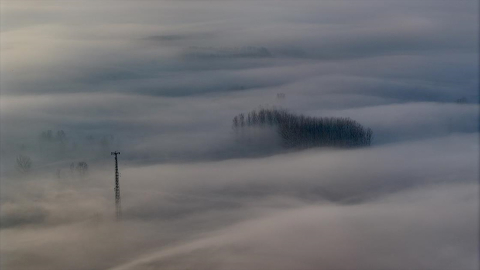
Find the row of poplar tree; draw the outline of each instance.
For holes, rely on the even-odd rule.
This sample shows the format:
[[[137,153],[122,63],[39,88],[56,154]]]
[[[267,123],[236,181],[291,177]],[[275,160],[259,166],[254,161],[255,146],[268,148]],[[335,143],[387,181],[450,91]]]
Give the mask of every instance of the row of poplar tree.
[[[373,132],[370,128],[365,128],[357,122],[349,118],[319,117],[312,117],[301,115],[296,115],[282,109],[261,109],[257,111],[254,110],[246,114],[239,114],[233,118],[233,129],[239,129],[251,127],[263,127],[268,126],[276,128],[282,142],[285,147],[305,148],[325,146],[342,147],[354,147],[367,146],[371,144]]]

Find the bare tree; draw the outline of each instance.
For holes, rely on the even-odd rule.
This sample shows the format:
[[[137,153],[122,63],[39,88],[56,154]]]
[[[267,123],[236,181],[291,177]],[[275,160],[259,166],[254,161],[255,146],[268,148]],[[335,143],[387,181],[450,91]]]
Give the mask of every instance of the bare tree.
[[[19,155],[16,159],[16,169],[20,172],[25,174],[26,173],[30,172],[32,165],[32,161],[30,157],[23,155]]]
[[[87,174],[88,170],[88,166],[87,163],[82,161],[83,162],[78,162],[76,168],[77,171],[81,177],[83,177]]]
[[[62,130],[58,130],[60,131],[57,131],[55,139],[56,141],[61,142],[63,143],[66,139],[66,133]]]

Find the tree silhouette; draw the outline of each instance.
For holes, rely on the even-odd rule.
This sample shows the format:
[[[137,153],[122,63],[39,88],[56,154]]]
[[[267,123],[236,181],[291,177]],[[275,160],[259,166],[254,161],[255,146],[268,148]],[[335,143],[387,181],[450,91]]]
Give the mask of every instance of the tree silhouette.
[[[49,130],[41,132],[40,136],[40,140],[44,142],[52,142],[54,140],[54,136],[53,135],[52,130]]]
[[[32,161],[30,157],[23,155],[19,155],[16,159],[16,169],[21,173],[27,173],[31,171],[32,163]]]
[[[355,121],[349,118],[344,118],[324,117],[318,118],[291,114],[285,110],[275,109],[263,109],[251,111],[245,118],[244,113],[234,117],[232,123],[234,129],[239,129],[251,127],[272,127],[276,128],[284,146],[288,148],[305,148],[325,146],[344,147],[354,147],[367,146],[371,144],[373,133],[370,128],[365,128]]]
[[[66,139],[66,134],[63,130],[59,130],[56,135],[55,140],[59,142],[64,142]]]
[[[76,169],[78,173],[81,177],[84,177],[88,172],[88,167],[87,163],[82,161],[83,162],[78,162],[76,166]]]

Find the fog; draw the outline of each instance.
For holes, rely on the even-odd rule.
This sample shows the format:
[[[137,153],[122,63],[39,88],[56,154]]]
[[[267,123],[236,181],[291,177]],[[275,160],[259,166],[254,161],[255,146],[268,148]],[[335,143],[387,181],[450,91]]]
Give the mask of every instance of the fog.
[[[478,8],[477,1],[306,1],[263,0],[259,1],[2,1],[0,12],[1,45],[0,150],[0,269],[88,270],[97,269],[124,270],[130,269],[289,270],[395,270],[412,269],[469,270],[478,268],[478,179],[479,175]],[[239,132],[232,128],[232,118],[261,108],[282,110],[313,117],[347,117],[374,131],[371,146],[349,148],[284,149],[274,129],[249,129]],[[115,218],[113,151],[119,151],[122,219]],[[88,171],[78,167],[80,162],[88,163]],[[19,166],[20,157],[32,164]]]

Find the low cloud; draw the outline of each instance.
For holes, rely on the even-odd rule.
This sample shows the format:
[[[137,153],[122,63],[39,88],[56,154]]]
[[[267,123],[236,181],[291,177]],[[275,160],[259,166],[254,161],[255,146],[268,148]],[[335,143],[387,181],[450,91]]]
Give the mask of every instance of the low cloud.
[[[399,269],[407,266],[414,269],[474,269],[476,265],[475,215],[477,206],[476,179],[478,175],[476,135],[456,136],[357,150],[317,150],[265,158],[233,160],[192,164],[170,164],[133,167],[122,169],[122,187],[123,223],[113,223],[111,177],[106,169],[98,170],[82,181],[53,180],[48,176],[4,184],[1,197],[9,203],[2,204],[2,224],[9,224],[2,229],[2,252],[7,260],[1,261],[7,269],[21,266],[42,269],[135,269],[193,267],[204,269],[278,268],[315,269],[319,266],[336,269],[372,269]],[[17,258],[30,258],[21,264]],[[36,198],[35,207],[28,199]],[[89,246],[88,251],[82,251],[84,246]]]
[[[375,1],[255,1],[83,1],[5,1],[2,5],[0,128],[0,199],[1,269],[87,270],[172,269],[243,270],[247,269],[424,270],[477,269],[478,161],[478,90],[477,5],[472,1],[385,1],[384,6]],[[239,137],[232,128],[232,117],[258,108],[276,108],[313,117],[348,117],[373,130],[372,146],[354,149],[319,148],[302,151],[282,149],[274,130],[254,131],[255,141]],[[112,151],[120,151],[122,222],[115,222]],[[18,155],[30,156],[33,166],[23,174],[14,169]],[[87,162],[89,170],[84,176],[75,172],[75,164]]]

